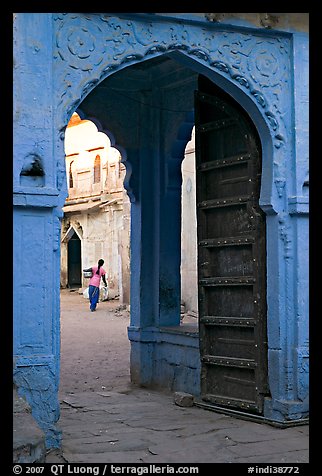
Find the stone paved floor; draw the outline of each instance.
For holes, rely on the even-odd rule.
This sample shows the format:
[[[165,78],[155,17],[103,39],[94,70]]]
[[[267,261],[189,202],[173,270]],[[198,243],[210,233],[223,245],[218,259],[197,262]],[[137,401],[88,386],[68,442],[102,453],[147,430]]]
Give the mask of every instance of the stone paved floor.
[[[91,463],[238,463],[309,463],[309,430],[308,425],[282,429],[261,423],[256,423],[236,418],[197,407],[181,407],[175,404],[172,395],[130,386],[116,391],[80,392],[61,396],[61,412],[60,427],[63,433],[62,452],[60,456],[53,452],[47,456],[46,462]]]

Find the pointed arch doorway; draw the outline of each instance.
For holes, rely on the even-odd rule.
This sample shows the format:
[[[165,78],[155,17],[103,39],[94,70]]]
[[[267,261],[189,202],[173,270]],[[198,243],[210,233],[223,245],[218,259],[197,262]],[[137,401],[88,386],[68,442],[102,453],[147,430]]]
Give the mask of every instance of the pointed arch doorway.
[[[82,277],[81,273],[82,265],[82,240],[72,225],[69,228],[63,237],[61,243],[62,263],[61,286],[71,288],[80,288],[82,284]]]
[[[169,63],[169,70],[154,75],[139,68],[130,79],[126,67],[167,55],[206,75],[238,101],[253,120],[262,141],[263,175],[260,204],[267,216],[267,278],[270,398],[265,403],[265,415],[280,420],[292,420],[308,415],[308,303],[307,236],[308,201],[303,190],[303,180],[307,184],[307,88],[308,59],[306,32],[280,27],[274,31],[237,19],[232,22],[209,22],[209,18],[180,18],[146,14],[40,14],[32,22],[29,13],[15,15],[15,52],[26,67],[15,70],[15,96],[22,111],[30,111],[29,121],[23,113],[15,117],[15,133],[14,227],[14,251],[23,281],[15,282],[15,381],[25,395],[46,432],[49,444],[58,444],[59,437],[54,426],[59,414],[57,395],[59,383],[59,253],[60,221],[66,194],[63,136],[70,116],[80,103],[99,90],[101,95],[93,111],[108,112],[101,87],[105,80],[124,70],[125,90],[115,76],[113,105],[125,112],[122,124],[118,119],[108,129],[114,130],[119,143],[124,143],[129,157],[128,180],[135,202],[133,207],[135,223],[131,251],[134,257],[132,283],[135,298],[131,303],[131,333],[133,348],[133,367],[140,382],[150,383],[152,378],[164,377],[164,383],[172,381],[161,366],[166,362],[171,370],[178,369],[178,359],[171,363],[167,357],[175,353],[161,350],[173,345],[174,337],[159,328],[171,324],[181,302],[172,291],[177,288],[179,260],[175,238],[176,213],[172,200],[178,196],[177,154],[172,145],[180,147],[182,136],[177,133],[183,121],[178,112],[185,110],[191,96]],[[23,157],[27,158],[27,169],[34,157],[41,158],[45,171],[45,183],[22,183],[20,176]],[[35,265],[49,269],[41,283],[30,281],[29,273]],[[39,66],[40,57],[51,64],[31,84],[28,79]],[[34,55],[30,54],[26,33],[37,44],[46,45]],[[186,368],[198,379],[199,373],[189,359]],[[187,390],[197,388],[195,380],[189,379]],[[45,127],[39,109],[48,111]],[[166,287],[160,287],[160,276],[168,278]],[[29,107],[34,97],[38,97],[37,108]],[[168,251],[170,239],[176,247],[170,255]],[[35,314],[35,296],[42,296]],[[148,111],[149,103],[163,108]],[[75,37],[83,39],[75,49]],[[186,385],[186,373],[182,372],[182,383]],[[150,130],[142,131],[140,125],[147,125]],[[30,251],[19,258],[27,246]],[[35,236],[42,247],[35,246]],[[110,87],[105,96],[111,97]],[[161,219],[164,233],[160,234]],[[30,85],[35,94],[29,94]]]
[[[75,231],[68,242],[68,284],[70,288],[81,287],[82,280],[81,279],[81,241],[76,232]]]
[[[96,87],[82,102],[81,107],[88,117],[97,116],[102,124],[107,124],[127,152],[125,164],[131,164],[128,185],[133,195],[131,210],[131,322],[128,332],[131,343],[131,377],[133,382],[146,386],[166,387],[172,390],[183,390],[197,394],[200,388],[202,398],[213,404],[262,414],[267,387],[266,290],[265,217],[259,206],[261,166],[261,151],[257,131],[247,114],[216,76],[175,53],[144,61],[113,74]],[[199,237],[199,280],[200,316],[200,337],[184,333],[180,328],[181,164],[194,122],[199,127],[196,140],[197,158],[197,188],[199,192],[197,214]],[[257,236],[251,220],[256,220],[260,216],[260,231]],[[226,202],[221,206],[201,203],[218,199]],[[226,247],[214,245],[214,239],[230,241]],[[263,263],[257,274],[253,259]],[[227,159],[232,162],[230,167],[221,163]],[[207,240],[213,241],[211,246],[200,243]],[[218,154],[213,160],[205,159],[212,154]],[[107,116],[107,111],[113,111],[113,116]],[[219,283],[220,277],[228,283]],[[255,160],[248,160],[249,153]]]

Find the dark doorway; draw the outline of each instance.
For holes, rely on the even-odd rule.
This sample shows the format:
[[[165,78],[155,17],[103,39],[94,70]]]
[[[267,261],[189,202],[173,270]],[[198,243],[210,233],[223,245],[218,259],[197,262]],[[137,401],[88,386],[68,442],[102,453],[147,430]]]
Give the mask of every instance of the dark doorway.
[[[81,241],[76,232],[74,232],[68,243],[68,287],[70,288],[81,287]]]
[[[261,146],[256,129],[243,109],[226,93],[221,90],[205,77],[200,76],[195,98],[196,126],[196,182],[198,237],[198,282],[201,370],[201,399],[212,404],[262,414],[264,397],[268,393],[267,376],[266,296],[266,247],[265,216],[259,206],[259,198],[261,178]]]

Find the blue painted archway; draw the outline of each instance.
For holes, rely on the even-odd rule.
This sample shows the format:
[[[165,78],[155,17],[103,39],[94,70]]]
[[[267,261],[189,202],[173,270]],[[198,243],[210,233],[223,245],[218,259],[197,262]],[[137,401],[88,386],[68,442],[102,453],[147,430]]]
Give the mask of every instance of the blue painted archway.
[[[308,273],[305,256],[299,250],[307,247],[307,162],[296,160],[300,151],[306,152],[307,136],[294,128],[300,108],[295,95],[301,88],[296,67],[305,63],[305,55],[295,54],[294,44],[298,44],[305,53],[306,37],[295,33],[212,23],[206,20],[188,21],[161,18],[157,15],[123,14],[23,14],[15,17],[15,53],[17,60],[14,98],[17,111],[14,135],[14,240],[15,268],[24,278],[15,285],[15,354],[14,377],[19,390],[30,402],[35,417],[46,432],[48,446],[58,446],[60,437],[55,424],[60,415],[57,395],[59,379],[59,254],[61,209],[67,196],[66,176],[63,145],[64,131],[71,115],[79,106],[89,115],[96,115],[105,129],[111,130],[126,152],[127,184],[132,204],[131,257],[131,324],[128,332],[132,343],[131,374],[139,384],[161,384],[165,370],[159,366],[163,357],[152,359],[163,342],[177,346],[178,342],[161,328],[178,325],[179,238],[180,162],[193,125],[193,104],[188,98],[194,86],[194,74],[203,74],[231,95],[245,110],[253,121],[262,143],[263,163],[260,203],[267,216],[267,274],[269,381],[272,398],[266,401],[265,416],[281,421],[302,418],[307,415],[308,370],[307,289]],[[99,109],[100,88],[106,85],[106,104],[116,105],[115,95],[109,89],[112,79],[118,77],[125,88],[129,88],[128,77],[135,70],[133,78],[141,102],[157,105],[161,114],[150,108],[138,107],[124,110],[129,101],[118,98],[119,113],[110,124],[106,124],[107,118]],[[151,63],[165,74],[163,95],[157,95],[161,80],[146,90]],[[173,276],[170,288],[175,291],[175,303],[166,303],[167,290],[162,286],[163,276]],[[193,376],[186,378],[188,392],[196,383],[197,362],[187,362]],[[30,269],[35,265],[47,272],[43,282],[35,283]],[[183,336],[193,350],[197,348],[194,336]],[[41,179],[35,178],[35,170],[42,170]],[[164,71],[164,58],[171,69]],[[44,62],[52,67],[43,69]],[[20,251],[27,248],[29,254]]]

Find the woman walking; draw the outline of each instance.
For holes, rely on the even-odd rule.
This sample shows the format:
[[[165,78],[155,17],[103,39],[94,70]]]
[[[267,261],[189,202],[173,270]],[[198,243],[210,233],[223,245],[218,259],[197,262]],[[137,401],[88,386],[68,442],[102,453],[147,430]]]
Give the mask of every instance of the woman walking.
[[[103,258],[98,261],[98,265],[83,271],[92,271],[92,276],[89,282],[89,292],[90,308],[91,312],[95,311],[99,298],[99,289],[101,277],[103,281],[105,286],[107,286],[106,277],[105,279],[106,272],[103,267],[104,262]]]

